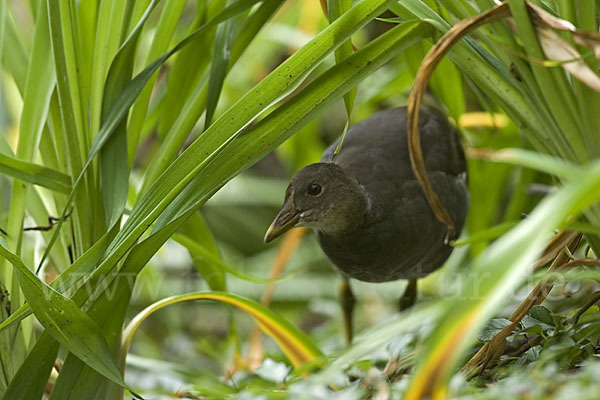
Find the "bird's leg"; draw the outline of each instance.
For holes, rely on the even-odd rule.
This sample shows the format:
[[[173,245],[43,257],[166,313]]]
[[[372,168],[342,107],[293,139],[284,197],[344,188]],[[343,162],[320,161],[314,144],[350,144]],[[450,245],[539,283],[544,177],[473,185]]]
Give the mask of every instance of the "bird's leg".
[[[417,295],[417,279],[408,280],[408,284],[403,295],[399,300],[399,310],[402,311],[407,309],[414,305]]]
[[[355,304],[355,298],[352,292],[350,284],[349,279],[344,276],[342,282],[340,289],[340,302],[342,307],[344,322],[344,327],[347,345],[351,344],[353,336],[353,328],[352,317],[353,311]]]

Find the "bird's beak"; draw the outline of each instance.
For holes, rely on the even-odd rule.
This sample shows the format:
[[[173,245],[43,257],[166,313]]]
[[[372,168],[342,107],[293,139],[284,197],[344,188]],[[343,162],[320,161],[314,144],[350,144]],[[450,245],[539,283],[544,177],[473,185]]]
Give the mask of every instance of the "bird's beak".
[[[264,242],[267,243],[280,236],[292,228],[298,223],[300,216],[300,212],[297,210],[293,200],[293,193],[291,193],[286,200],[282,208],[268,229],[264,238]]]

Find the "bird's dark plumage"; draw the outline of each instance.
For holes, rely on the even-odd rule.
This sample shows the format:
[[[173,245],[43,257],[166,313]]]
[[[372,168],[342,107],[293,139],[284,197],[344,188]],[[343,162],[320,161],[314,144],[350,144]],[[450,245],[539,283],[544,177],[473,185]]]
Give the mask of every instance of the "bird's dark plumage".
[[[406,129],[407,121],[406,107],[379,112],[352,127],[347,134],[340,153],[332,160],[337,141],[326,150],[320,163],[310,165],[299,171],[292,179],[287,191],[284,207],[267,233],[265,240],[268,241],[294,226],[306,226],[314,229],[320,245],[334,265],[348,277],[370,282],[380,282],[401,279],[415,279],[425,276],[441,266],[453,250],[444,241],[447,227],[436,219],[412,171],[409,158]],[[465,158],[455,129],[443,114],[434,109],[423,107],[420,114],[419,127],[424,159],[429,177],[435,190],[451,216],[458,232],[462,229],[469,205]]]

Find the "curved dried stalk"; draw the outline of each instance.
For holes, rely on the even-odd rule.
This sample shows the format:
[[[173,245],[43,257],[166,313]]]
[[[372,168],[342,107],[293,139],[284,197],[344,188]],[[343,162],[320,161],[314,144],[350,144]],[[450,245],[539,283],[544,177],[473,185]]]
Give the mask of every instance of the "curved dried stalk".
[[[416,76],[414,85],[408,98],[408,133],[409,155],[414,174],[419,182],[434,213],[438,220],[447,225],[448,229],[446,241],[454,237],[455,233],[455,226],[447,211],[436,194],[429,179],[424,162],[420,140],[418,126],[419,112],[423,96],[430,78],[439,62],[458,40],[473,30],[489,22],[510,16],[510,11],[507,3],[503,3],[492,8],[483,14],[462,20],[452,27],[432,48],[427,54],[420,66]]]

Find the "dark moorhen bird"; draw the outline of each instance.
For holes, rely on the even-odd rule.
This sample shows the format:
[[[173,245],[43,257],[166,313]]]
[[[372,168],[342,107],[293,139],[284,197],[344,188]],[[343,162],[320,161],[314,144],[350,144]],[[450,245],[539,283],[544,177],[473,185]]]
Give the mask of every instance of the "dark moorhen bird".
[[[323,251],[344,277],[341,293],[347,340],[352,341],[352,312],[355,301],[348,282],[349,278],[370,282],[382,282],[403,279],[410,281],[400,301],[400,310],[410,307],[416,299],[416,280],[441,267],[452,251],[452,247],[445,243],[447,227],[436,219],[412,170],[409,158],[407,138],[407,111],[404,107],[382,111],[355,125],[348,131],[340,153],[333,158],[339,139],[326,150],[320,162],[306,166],[294,175],[286,191],[284,205],[266,233],[265,242],[269,242],[293,227],[307,227],[313,229]],[[458,236],[464,223],[469,205],[465,157],[456,130],[442,113],[429,107],[422,107],[419,120],[420,136],[426,168],[433,187],[453,220]]]

